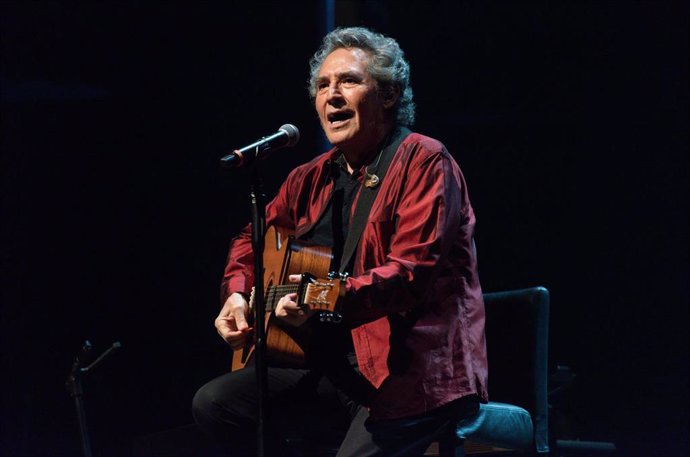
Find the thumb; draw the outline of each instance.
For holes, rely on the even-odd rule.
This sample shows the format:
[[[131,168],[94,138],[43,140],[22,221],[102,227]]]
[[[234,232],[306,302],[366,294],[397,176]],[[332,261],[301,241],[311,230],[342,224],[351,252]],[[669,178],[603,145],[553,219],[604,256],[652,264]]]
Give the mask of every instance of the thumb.
[[[288,276],[288,281],[292,283],[298,283],[301,281],[302,275],[298,274],[292,274]]]

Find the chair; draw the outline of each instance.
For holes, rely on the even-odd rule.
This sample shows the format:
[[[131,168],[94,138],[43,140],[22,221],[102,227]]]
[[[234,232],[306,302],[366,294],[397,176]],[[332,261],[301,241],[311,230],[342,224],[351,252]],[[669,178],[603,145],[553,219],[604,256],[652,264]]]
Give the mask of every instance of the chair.
[[[489,362],[489,394],[492,401],[481,405],[478,414],[472,418],[460,421],[454,429],[439,440],[439,457],[460,457],[465,455],[465,441],[489,446],[492,450],[503,449],[517,450],[529,454],[545,455],[549,452],[548,429],[547,374],[549,307],[549,291],[542,286],[526,289],[485,294],[487,347]]]

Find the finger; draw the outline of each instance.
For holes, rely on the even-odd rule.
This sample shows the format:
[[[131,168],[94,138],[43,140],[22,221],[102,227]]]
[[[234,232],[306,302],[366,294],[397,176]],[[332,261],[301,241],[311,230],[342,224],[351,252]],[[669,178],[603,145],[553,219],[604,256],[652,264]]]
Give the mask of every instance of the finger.
[[[246,336],[252,332],[253,328],[251,326],[241,330],[236,329],[235,320],[233,317],[218,317],[216,320],[216,325],[217,333],[227,342],[232,344],[236,340],[243,342]]]
[[[284,297],[279,300],[279,301],[275,308],[274,312],[277,317],[282,318],[286,317],[288,313],[286,309],[286,305],[287,301],[285,297]]]
[[[242,329],[237,329],[236,326],[234,317],[218,317],[217,320],[222,328],[226,329],[230,332],[238,332],[244,334],[251,332],[253,329],[253,327],[248,326]]]
[[[232,313],[232,316],[234,319],[236,327],[238,331],[245,331],[249,328],[244,312],[244,310],[235,308]]]
[[[301,280],[302,275],[298,274],[291,274],[293,275],[289,275],[288,280],[290,282],[295,283],[299,283]]]
[[[284,318],[293,312],[297,305],[294,301],[297,297],[297,293],[290,293],[280,298],[276,306],[275,311],[275,315],[280,318]]]
[[[226,339],[230,333],[237,330],[235,326],[234,319],[218,317],[215,321],[215,326],[218,333],[223,339]]]
[[[305,311],[300,307],[286,306],[284,309],[287,314],[291,316],[301,316],[305,314]]]
[[[214,325],[217,331],[220,336],[225,339],[228,332],[232,331],[236,331],[235,323],[234,318],[219,316],[214,320]]]
[[[277,313],[277,316],[285,319],[289,322],[294,325],[300,325],[309,316],[310,312],[308,306],[304,305],[300,305],[290,300],[286,297],[284,297],[284,300],[280,307],[280,313]]]
[[[290,293],[281,298],[282,306],[288,313],[293,314],[297,311],[301,309],[301,306],[296,302],[297,298],[297,293]]]
[[[243,346],[245,342],[247,334],[246,332],[238,331],[233,331],[228,334],[224,339],[233,349]]]

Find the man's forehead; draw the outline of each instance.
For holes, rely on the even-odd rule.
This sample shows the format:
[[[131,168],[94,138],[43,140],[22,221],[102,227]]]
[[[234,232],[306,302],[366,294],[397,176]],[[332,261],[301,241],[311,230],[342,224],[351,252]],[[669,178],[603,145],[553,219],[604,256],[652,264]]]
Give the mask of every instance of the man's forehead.
[[[368,52],[360,48],[338,48],[327,55],[322,64],[319,70],[319,77],[325,77],[326,72],[336,75],[352,73],[367,73],[366,65],[370,57]]]

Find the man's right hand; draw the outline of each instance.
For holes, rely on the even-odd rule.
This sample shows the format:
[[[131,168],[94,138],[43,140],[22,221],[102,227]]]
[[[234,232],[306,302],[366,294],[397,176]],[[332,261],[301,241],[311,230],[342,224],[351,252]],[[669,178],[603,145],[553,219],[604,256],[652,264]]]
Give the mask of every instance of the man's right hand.
[[[253,329],[247,325],[246,314],[248,311],[248,304],[244,296],[238,293],[233,293],[227,299],[214,323],[218,333],[233,349],[237,349],[243,345],[247,336]]]

